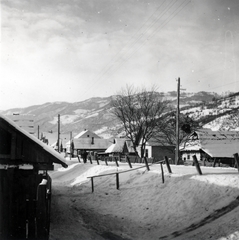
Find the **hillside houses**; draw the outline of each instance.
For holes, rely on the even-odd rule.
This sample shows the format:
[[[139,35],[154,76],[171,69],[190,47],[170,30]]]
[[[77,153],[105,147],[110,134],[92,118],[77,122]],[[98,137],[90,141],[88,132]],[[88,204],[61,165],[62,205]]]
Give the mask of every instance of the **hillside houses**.
[[[196,155],[197,159],[201,161],[212,161],[216,160],[227,163],[233,166],[234,158],[233,154],[238,153],[239,149],[239,133],[235,131],[213,131],[209,129],[202,129],[192,133],[188,138],[188,139],[181,144],[180,147],[181,156],[183,161],[193,161],[193,155]]]

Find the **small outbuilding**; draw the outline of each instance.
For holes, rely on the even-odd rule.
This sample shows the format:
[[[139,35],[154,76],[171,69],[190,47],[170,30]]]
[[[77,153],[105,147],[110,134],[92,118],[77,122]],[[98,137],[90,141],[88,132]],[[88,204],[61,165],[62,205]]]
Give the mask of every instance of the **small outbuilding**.
[[[51,179],[47,172],[54,169],[54,164],[58,164],[67,167],[63,157],[54,150],[20,127],[10,119],[5,116],[0,115],[0,239],[49,239],[50,219],[51,197]]]

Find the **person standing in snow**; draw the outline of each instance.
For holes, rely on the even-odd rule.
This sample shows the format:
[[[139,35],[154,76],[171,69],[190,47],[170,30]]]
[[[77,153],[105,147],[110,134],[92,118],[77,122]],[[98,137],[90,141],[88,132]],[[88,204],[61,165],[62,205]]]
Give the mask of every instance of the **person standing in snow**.
[[[86,163],[87,161],[87,153],[84,149],[82,156],[83,158],[83,162]]]

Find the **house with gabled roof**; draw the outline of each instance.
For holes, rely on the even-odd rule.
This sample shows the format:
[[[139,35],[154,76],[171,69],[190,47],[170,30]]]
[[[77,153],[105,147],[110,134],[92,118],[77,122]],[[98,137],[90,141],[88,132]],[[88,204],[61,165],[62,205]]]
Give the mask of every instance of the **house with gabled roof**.
[[[95,138],[100,138],[100,136],[99,136],[93,132],[89,130],[86,129],[84,130],[75,136],[74,135],[74,139],[85,138],[92,138],[97,139]]]
[[[234,165],[234,154],[239,152],[239,131],[213,131],[210,129],[201,129],[194,132],[187,137],[180,146],[181,157],[183,161],[193,161],[193,155],[196,155],[197,159],[202,161],[206,159],[207,160],[212,161],[216,159],[221,161],[230,165]]]
[[[0,194],[0,239],[49,239],[50,221],[51,179],[47,172],[54,169],[54,164],[59,164],[66,168],[67,166],[63,157],[53,149],[42,142],[5,116],[0,115]]]
[[[93,132],[89,130],[85,130],[75,136],[72,140],[74,147],[74,151],[76,155],[79,155],[83,152],[81,151],[94,152],[104,152],[111,144],[112,143],[110,139],[104,139],[99,136]],[[66,144],[67,153],[70,153],[70,149],[72,145],[71,141],[68,141]]]
[[[105,153],[112,154],[122,154],[126,151],[125,149],[125,145],[126,139],[120,138],[116,138],[112,140],[112,144],[106,149]]]
[[[161,160],[166,156],[169,158],[174,159],[175,146],[171,146],[165,142],[164,141],[164,145],[159,139],[153,138],[150,139],[150,140],[146,142],[146,148],[145,146],[146,156],[148,158],[152,158],[156,159]],[[123,154],[136,156],[135,150],[134,150],[132,141],[128,139],[122,138],[115,138],[113,144],[104,152],[114,155]],[[140,144],[137,148],[138,153],[140,156]]]

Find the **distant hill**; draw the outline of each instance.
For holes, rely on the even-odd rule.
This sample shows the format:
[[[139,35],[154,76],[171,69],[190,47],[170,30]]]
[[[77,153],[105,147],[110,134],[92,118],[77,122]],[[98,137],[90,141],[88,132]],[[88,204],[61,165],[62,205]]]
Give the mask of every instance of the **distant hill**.
[[[114,96],[102,98],[98,97],[79,102],[72,103],[64,102],[50,102],[39,105],[35,105],[24,108],[15,108],[0,112],[4,115],[10,115],[14,113],[25,114],[31,114],[35,115],[35,131],[39,125],[40,132],[57,132],[57,127],[58,114],[60,114],[61,126],[61,133],[68,133],[72,130],[73,136],[85,129],[88,129],[95,132],[102,137],[108,138],[116,135],[122,131],[120,123],[111,112],[111,101],[113,100]],[[221,96],[215,93],[209,92],[188,93],[182,92],[180,98],[180,107],[187,109],[182,111],[194,114],[197,118],[204,117],[208,114],[212,115],[216,118],[219,111],[219,106],[222,106]],[[177,91],[165,93],[162,92],[158,93],[159,98],[168,100],[172,106],[176,106],[177,100]],[[214,102],[214,108],[209,111],[207,107],[211,107]]]

